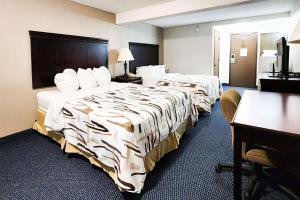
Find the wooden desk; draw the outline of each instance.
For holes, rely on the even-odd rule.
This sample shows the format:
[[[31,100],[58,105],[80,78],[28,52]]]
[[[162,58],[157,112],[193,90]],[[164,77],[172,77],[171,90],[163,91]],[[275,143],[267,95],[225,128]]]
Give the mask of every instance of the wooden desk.
[[[295,94],[281,93],[254,91],[246,90],[243,95],[235,115],[231,124],[234,129],[234,200],[240,200],[242,196],[241,193],[241,166],[242,158],[241,154],[242,150],[242,142],[247,142],[254,144],[263,145],[276,148],[284,148],[294,152],[300,152],[300,95]]]

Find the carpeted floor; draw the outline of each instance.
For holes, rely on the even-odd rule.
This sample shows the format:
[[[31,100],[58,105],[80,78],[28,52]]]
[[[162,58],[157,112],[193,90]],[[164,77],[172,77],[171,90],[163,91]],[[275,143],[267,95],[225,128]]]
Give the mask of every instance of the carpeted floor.
[[[119,192],[117,187],[109,176],[101,170],[94,167],[86,160],[80,156],[63,154],[58,145],[47,138],[40,135],[33,130],[27,130],[16,136],[0,139],[0,199],[106,199],[162,199],[166,200],[187,199],[225,199],[223,200],[232,199],[233,189],[233,177],[231,173],[227,172],[219,174],[215,173],[214,167],[219,161],[232,162],[231,139],[230,127],[224,119],[219,108],[219,101],[213,107],[213,114],[201,114],[197,126],[188,130],[183,137],[179,149],[172,152],[163,158],[156,166],[153,172],[149,173],[146,179],[145,186],[141,194],[123,194]],[[263,192],[259,199],[268,199],[273,200],[278,199],[282,200],[287,198],[269,188],[262,188]],[[243,88],[237,89],[242,92]],[[225,90],[230,87],[224,87]]]

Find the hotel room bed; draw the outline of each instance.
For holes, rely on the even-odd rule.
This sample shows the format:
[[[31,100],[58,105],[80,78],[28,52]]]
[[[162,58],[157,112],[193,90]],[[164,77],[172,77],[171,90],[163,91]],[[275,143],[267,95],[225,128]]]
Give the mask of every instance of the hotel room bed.
[[[41,92],[37,94],[38,101],[37,118],[33,128],[42,134],[51,138],[60,144],[62,150],[68,153],[75,153],[83,155],[93,164],[100,167],[110,175],[121,191],[139,193],[142,189],[145,181],[146,175],[164,155],[178,147],[180,138],[187,128],[194,124],[198,118],[197,106],[193,102],[193,94],[191,90],[185,87],[163,86],[147,87],[139,85],[112,82],[111,84],[86,90],[82,89],[72,93],[61,93],[56,90]],[[77,70],[79,65],[85,69],[108,65],[108,41],[103,39],[30,31],[32,59],[32,78],[33,88],[49,87],[54,85],[53,79],[56,74],[70,68]],[[56,52],[72,52],[70,53],[56,54]],[[56,62],[51,59],[40,59],[54,57]],[[79,77],[79,69],[76,73]]]
[[[157,84],[160,85],[168,84],[171,85],[175,85],[183,83],[188,83],[195,84],[200,88],[204,88],[206,91],[211,103],[215,103],[216,100],[220,98],[220,94],[222,90],[219,79],[217,76],[207,75],[190,75],[175,73],[167,73],[159,79]]]
[[[211,106],[220,96],[221,91],[222,93],[222,88],[218,77],[211,75],[188,75],[176,73],[166,73],[163,65],[159,65],[159,46],[157,45],[141,43],[129,43],[129,47],[133,55],[134,60],[129,62],[129,71],[133,74],[137,76],[142,77],[143,81],[143,85],[149,86],[162,85],[168,86],[189,87],[194,91],[195,97],[197,97],[197,94],[202,93],[201,98],[195,99],[198,104],[199,110],[202,111],[211,112]]]
[[[135,192],[139,193],[143,187],[147,172],[153,169],[155,162],[159,160],[162,156],[178,147],[179,140],[186,129],[197,121],[198,113],[196,107],[192,102],[191,90],[175,87],[148,87],[132,84],[111,83],[111,86],[104,88],[99,87],[87,92],[80,91],[73,95],[62,95],[57,91],[41,92],[37,94],[39,106],[37,113],[37,120],[34,125],[34,129],[41,133],[50,137],[59,143],[66,152],[74,153],[78,153],[88,158],[90,162],[104,169],[113,179],[121,191]]]
[[[141,74],[136,74],[142,77],[144,85],[173,86],[186,88],[190,88],[192,90],[195,103],[197,104],[199,111],[211,112],[211,105],[215,103],[218,98],[219,100],[222,89],[218,77],[209,75],[188,75],[176,73],[165,73],[162,75],[158,75],[154,78]]]

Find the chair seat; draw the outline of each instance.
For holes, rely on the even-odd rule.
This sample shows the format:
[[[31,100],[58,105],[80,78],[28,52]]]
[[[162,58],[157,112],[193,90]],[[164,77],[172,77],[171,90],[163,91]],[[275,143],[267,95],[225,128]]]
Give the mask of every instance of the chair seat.
[[[282,161],[280,156],[276,153],[272,151],[261,149],[252,149],[248,151],[247,151],[244,159],[252,162],[257,163],[264,166],[273,167],[279,167],[282,165]]]

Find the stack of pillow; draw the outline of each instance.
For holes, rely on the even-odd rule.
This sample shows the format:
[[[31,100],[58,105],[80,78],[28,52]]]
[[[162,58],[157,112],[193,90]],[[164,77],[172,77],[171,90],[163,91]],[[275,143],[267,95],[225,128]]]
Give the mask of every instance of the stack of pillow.
[[[147,85],[148,86],[157,84],[155,83],[166,74],[165,69],[165,65],[148,65],[150,66],[145,66],[137,67],[136,72],[137,76],[142,77],[143,79],[143,85]]]
[[[111,80],[111,75],[109,71],[106,67],[102,66],[98,68],[93,68],[93,71],[91,68],[85,69],[79,68],[77,74],[75,70],[71,69],[66,69],[61,73],[56,74],[54,80],[56,86],[60,92],[64,93],[68,93],[77,91],[79,88],[84,89],[89,89],[94,88],[98,86],[104,86],[110,84]]]
[[[165,75],[166,74],[165,69],[165,65],[148,65],[150,66],[145,66],[137,67],[136,72],[137,75],[141,77],[148,76],[157,77],[161,77]]]

